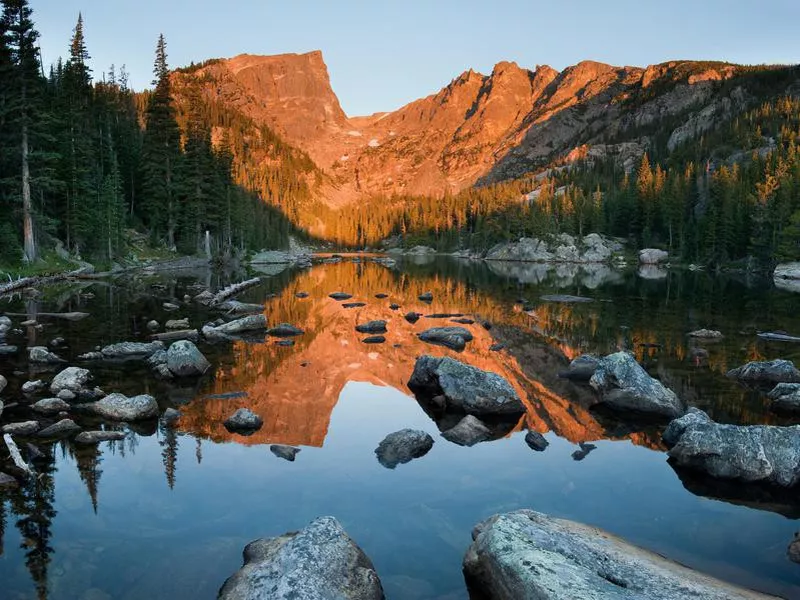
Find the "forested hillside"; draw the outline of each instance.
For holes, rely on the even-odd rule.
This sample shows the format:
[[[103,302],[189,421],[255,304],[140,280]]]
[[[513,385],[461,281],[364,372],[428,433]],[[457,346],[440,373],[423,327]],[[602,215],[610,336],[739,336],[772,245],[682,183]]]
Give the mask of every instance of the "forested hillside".
[[[125,69],[111,66],[107,73],[92,74],[87,65],[90,56],[84,39],[82,19],[79,15],[66,58],[46,69],[40,62],[34,17],[25,0],[4,0],[0,31],[0,263],[34,262],[44,251],[61,245],[75,257],[109,262],[125,258],[129,253],[127,229],[146,231],[153,246],[188,253],[204,250],[205,232],[209,231],[212,250],[224,256],[245,248],[284,247],[293,228],[285,213],[259,199],[305,193],[301,175],[311,167],[284,150],[285,145],[267,127],[258,128],[256,137],[247,137],[252,128],[244,126],[235,111],[206,103],[199,95],[186,95],[182,103],[174,103],[164,37],[157,41],[153,90],[138,95],[129,89]],[[248,178],[242,156],[270,161],[270,167],[259,171],[263,180]],[[282,178],[271,176],[280,170]]]

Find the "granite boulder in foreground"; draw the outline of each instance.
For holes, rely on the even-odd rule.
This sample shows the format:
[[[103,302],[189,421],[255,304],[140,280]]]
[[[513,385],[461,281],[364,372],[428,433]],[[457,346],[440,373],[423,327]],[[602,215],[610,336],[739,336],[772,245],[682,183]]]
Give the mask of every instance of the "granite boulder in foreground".
[[[217,600],[384,600],[384,595],[381,583],[371,561],[348,535],[334,517],[320,517],[301,530],[276,537],[256,540],[245,547],[243,567],[228,579],[219,591]]]
[[[670,449],[668,453],[674,465],[708,474],[712,477],[791,488],[800,483],[800,425],[788,426],[755,425],[741,426],[715,423],[704,411],[692,408],[682,417],[671,422],[663,434],[664,441]]]
[[[472,590],[488,600],[748,600],[775,598],[728,584],[687,568],[653,553],[633,545],[602,530],[572,521],[557,519],[535,511],[521,510],[495,516],[478,525],[473,532],[473,542],[465,556],[463,565],[465,576]]]
[[[508,381],[496,373],[488,372],[448,357],[438,358],[426,354],[417,359],[408,386],[418,397],[426,400],[438,396],[444,396],[448,408],[456,409],[472,415],[498,416],[522,415],[526,410],[517,393]]]

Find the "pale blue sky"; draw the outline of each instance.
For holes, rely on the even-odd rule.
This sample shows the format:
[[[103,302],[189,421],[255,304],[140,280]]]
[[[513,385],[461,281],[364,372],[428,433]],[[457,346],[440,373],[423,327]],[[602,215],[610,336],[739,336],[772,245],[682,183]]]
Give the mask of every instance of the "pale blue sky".
[[[715,59],[744,63],[800,63],[800,0],[721,0],[652,2],[647,0],[484,0],[225,0],[30,0],[37,26],[42,34],[41,46],[46,64],[65,54],[78,11],[83,11],[87,44],[96,74],[112,65],[126,64],[135,90],[150,86],[155,42],[160,31],[166,35],[170,65],[176,67],[214,57],[229,57],[240,53],[273,54],[321,49],[330,72],[333,87],[348,115],[359,115],[392,109],[433,92],[470,67],[487,74],[499,60],[512,60],[527,68],[546,63],[559,70],[586,58],[621,65],[645,65],[676,58]]]

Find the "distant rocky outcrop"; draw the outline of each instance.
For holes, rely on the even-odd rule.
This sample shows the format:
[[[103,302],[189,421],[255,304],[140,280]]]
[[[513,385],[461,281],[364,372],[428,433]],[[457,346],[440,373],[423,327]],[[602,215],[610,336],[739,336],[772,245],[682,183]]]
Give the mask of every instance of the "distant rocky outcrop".
[[[621,243],[592,232],[581,239],[577,239],[569,234],[561,234],[550,240],[542,240],[535,238],[522,238],[516,242],[502,243],[491,248],[486,254],[485,259],[489,261],[510,261],[552,263],[609,263],[615,255],[622,251],[623,247]]]

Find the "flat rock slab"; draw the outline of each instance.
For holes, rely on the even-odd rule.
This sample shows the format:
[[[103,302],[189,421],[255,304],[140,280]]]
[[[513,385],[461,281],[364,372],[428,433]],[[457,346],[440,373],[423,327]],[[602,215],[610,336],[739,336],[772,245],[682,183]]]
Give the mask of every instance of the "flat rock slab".
[[[123,342],[106,346],[100,351],[103,356],[108,359],[117,359],[141,357],[145,358],[161,350],[165,349],[164,343],[160,341],[154,341],[149,343],[139,342]]]
[[[81,409],[110,420],[119,421],[131,421],[144,420],[158,417],[160,412],[157,402],[152,396],[144,395],[129,397],[119,393],[113,393],[95,402],[78,405]]]
[[[304,330],[288,323],[281,323],[278,325],[267,329],[267,334],[274,337],[287,337],[298,336],[304,334]]]
[[[29,421],[5,424],[2,428],[2,433],[7,434],[23,436],[29,436],[34,434],[39,431],[40,425],[38,421]]]
[[[589,303],[595,301],[591,298],[583,297],[571,295],[563,295],[558,294],[554,295],[545,295],[541,296],[541,300],[546,302],[563,303]]]
[[[45,439],[60,439],[73,436],[82,430],[80,427],[70,419],[64,419],[50,426],[40,430],[37,434],[37,437]]]
[[[381,335],[375,335],[373,336],[369,336],[362,339],[362,343],[369,344],[379,344],[387,342],[385,336]]]
[[[408,429],[404,429],[388,435],[382,440],[375,451],[376,456],[381,465],[389,469],[394,469],[397,465],[407,463],[428,453],[434,444],[433,438],[424,431]]]
[[[125,432],[117,431],[86,431],[78,434],[74,439],[75,443],[85,445],[91,445],[98,444],[102,442],[123,440],[126,436]]]
[[[387,329],[387,322],[384,320],[375,320],[365,323],[356,325],[355,330],[360,333],[368,333],[375,334],[386,333]]]
[[[773,597],[737,587],[697,572],[627,542],[602,530],[569,520],[557,519],[529,509],[495,516],[478,525],[473,532],[473,542],[464,559],[464,571],[471,588],[489,600],[764,600]]]
[[[353,295],[343,292],[336,292],[329,294],[329,297],[333,299],[338,301],[347,300],[353,297],[351,296]]]
[[[385,598],[380,580],[371,561],[347,534],[334,517],[320,517],[301,530],[274,538],[255,540],[244,549],[244,566],[226,581],[220,590],[218,600],[349,600],[381,600]]]
[[[467,343],[473,339],[472,333],[468,330],[462,327],[452,326],[454,327],[437,327],[426,330],[418,334],[419,339],[428,343],[444,346],[453,350],[460,351],[464,349]]]

